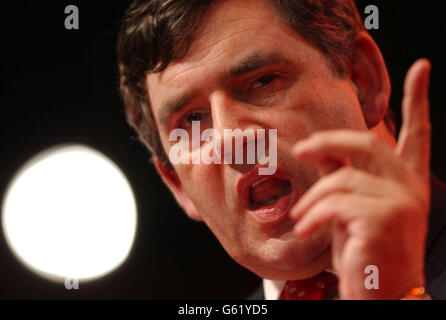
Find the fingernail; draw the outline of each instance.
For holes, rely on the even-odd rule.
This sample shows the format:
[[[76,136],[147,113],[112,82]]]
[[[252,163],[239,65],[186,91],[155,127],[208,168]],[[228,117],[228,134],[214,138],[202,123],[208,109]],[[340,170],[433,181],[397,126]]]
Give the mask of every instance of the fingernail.
[[[297,212],[294,210],[290,212],[290,217],[292,220],[296,220]]]
[[[294,148],[294,152],[297,154],[302,154],[308,151],[309,147],[309,142],[306,140],[302,140],[298,142]]]
[[[295,235],[298,237],[303,238],[305,237],[305,234],[302,232],[304,231],[301,226],[300,224],[296,224],[293,230]]]
[[[290,212],[290,216],[292,219],[297,221],[298,219],[298,217],[300,213],[300,208],[296,206],[296,207],[291,210]]]

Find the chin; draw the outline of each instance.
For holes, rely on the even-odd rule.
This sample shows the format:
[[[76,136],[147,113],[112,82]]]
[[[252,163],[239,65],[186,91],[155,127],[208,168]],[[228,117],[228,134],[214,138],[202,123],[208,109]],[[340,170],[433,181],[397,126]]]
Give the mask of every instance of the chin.
[[[251,255],[241,264],[262,278],[274,280],[294,280],[311,277],[330,267],[331,263],[331,235],[324,230],[314,234],[311,238],[302,240],[296,239],[292,232],[283,235],[279,238],[269,239],[258,248],[255,256]]]

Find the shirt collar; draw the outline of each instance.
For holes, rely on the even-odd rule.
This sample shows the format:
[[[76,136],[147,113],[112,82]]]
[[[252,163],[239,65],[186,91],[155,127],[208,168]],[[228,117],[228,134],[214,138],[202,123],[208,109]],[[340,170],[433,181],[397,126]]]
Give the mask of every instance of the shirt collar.
[[[286,280],[275,280],[263,279],[263,288],[264,292],[265,300],[278,300],[284,286],[286,282]]]

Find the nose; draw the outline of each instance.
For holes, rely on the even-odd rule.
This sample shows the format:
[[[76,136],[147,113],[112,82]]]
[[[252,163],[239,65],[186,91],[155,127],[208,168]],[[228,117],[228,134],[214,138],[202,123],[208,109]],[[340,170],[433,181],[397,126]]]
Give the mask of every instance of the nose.
[[[213,129],[218,131],[221,137],[220,142],[220,156],[223,164],[228,165],[238,171],[243,173],[249,171],[259,162],[256,150],[259,145],[259,141],[263,142],[266,149],[268,149],[268,143],[267,134],[257,134],[265,127],[261,125],[262,121],[258,111],[253,107],[224,94],[216,94],[211,101],[211,112],[213,124]]]
[[[212,96],[211,101],[211,111],[213,123],[213,128],[217,130],[223,135],[225,129],[243,129],[249,126],[250,120],[250,113],[247,106],[243,103],[231,97],[225,93],[217,93]]]

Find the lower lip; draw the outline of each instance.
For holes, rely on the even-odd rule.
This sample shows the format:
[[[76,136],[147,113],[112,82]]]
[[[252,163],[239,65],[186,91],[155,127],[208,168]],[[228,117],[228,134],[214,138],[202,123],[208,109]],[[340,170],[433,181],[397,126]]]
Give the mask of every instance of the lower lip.
[[[287,194],[279,198],[276,202],[269,206],[262,207],[254,210],[250,209],[247,210],[248,213],[255,217],[257,221],[261,224],[266,225],[275,224],[283,220],[287,216],[291,202],[291,194]]]

